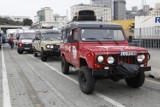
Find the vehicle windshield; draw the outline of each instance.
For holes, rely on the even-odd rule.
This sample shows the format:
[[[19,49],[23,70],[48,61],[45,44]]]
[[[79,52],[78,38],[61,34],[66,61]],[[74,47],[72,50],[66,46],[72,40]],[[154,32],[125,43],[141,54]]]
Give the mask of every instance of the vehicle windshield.
[[[24,33],[20,34],[21,39],[34,39],[36,34],[34,33]]]
[[[43,39],[50,39],[54,38],[55,39],[59,39],[61,37],[61,33],[59,32],[43,32],[42,35],[43,35]]]
[[[121,29],[81,29],[81,37],[83,41],[124,41],[125,39],[123,33]]]

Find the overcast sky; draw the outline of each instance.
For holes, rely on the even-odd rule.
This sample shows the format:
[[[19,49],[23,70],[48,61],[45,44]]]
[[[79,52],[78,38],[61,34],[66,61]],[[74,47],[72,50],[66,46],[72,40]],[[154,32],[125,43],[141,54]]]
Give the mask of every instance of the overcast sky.
[[[0,0],[0,15],[5,16],[3,15],[16,16],[29,16],[33,19],[36,14],[36,12],[42,8],[43,7],[51,7],[53,10],[53,14],[57,13],[58,14],[62,15],[66,15],[66,13],[67,9],[69,14],[70,8],[70,7],[76,4],[81,4],[79,3],[88,4],[90,3],[90,0]],[[140,9],[141,5],[141,1],[143,0],[126,0],[126,8],[130,10],[132,6],[138,6]],[[156,5],[154,4],[160,2],[160,0],[146,0],[148,5],[149,4],[152,8],[153,7]]]

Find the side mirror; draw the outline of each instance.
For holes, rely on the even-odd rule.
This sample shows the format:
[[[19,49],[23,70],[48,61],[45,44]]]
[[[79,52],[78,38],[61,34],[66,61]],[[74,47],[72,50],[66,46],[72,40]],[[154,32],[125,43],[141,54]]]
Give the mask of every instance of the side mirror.
[[[129,36],[128,41],[130,44],[132,41],[132,36]]]
[[[67,40],[69,44],[70,43],[75,42],[72,36],[70,36],[72,35],[68,36]]]
[[[36,40],[34,39],[31,41],[34,42]]]
[[[37,37],[35,37],[35,40],[41,40]]]

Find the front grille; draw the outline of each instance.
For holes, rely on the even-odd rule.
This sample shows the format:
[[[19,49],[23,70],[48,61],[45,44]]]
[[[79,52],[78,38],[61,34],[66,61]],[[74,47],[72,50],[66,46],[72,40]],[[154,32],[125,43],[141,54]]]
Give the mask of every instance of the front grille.
[[[54,45],[53,44],[54,48],[59,49],[60,47],[60,45]]]
[[[115,59],[115,63],[118,63],[120,61],[130,64],[136,64],[137,62],[137,57],[135,56],[125,56],[115,55],[113,56]]]
[[[22,47],[32,47],[32,44],[22,44]]]

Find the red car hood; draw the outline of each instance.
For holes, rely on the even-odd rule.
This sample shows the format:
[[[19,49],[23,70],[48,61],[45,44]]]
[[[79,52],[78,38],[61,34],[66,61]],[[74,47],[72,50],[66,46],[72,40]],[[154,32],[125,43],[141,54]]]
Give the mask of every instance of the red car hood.
[[[88,47],[84,47],[88,50],[94,52],[108,54],[113,53],[117,53],[125,51],[135,51],[141,53],[142,52],[143,53],[147,53],[148,52],[147,49],[139,47],[129,46],[90,46]]]

